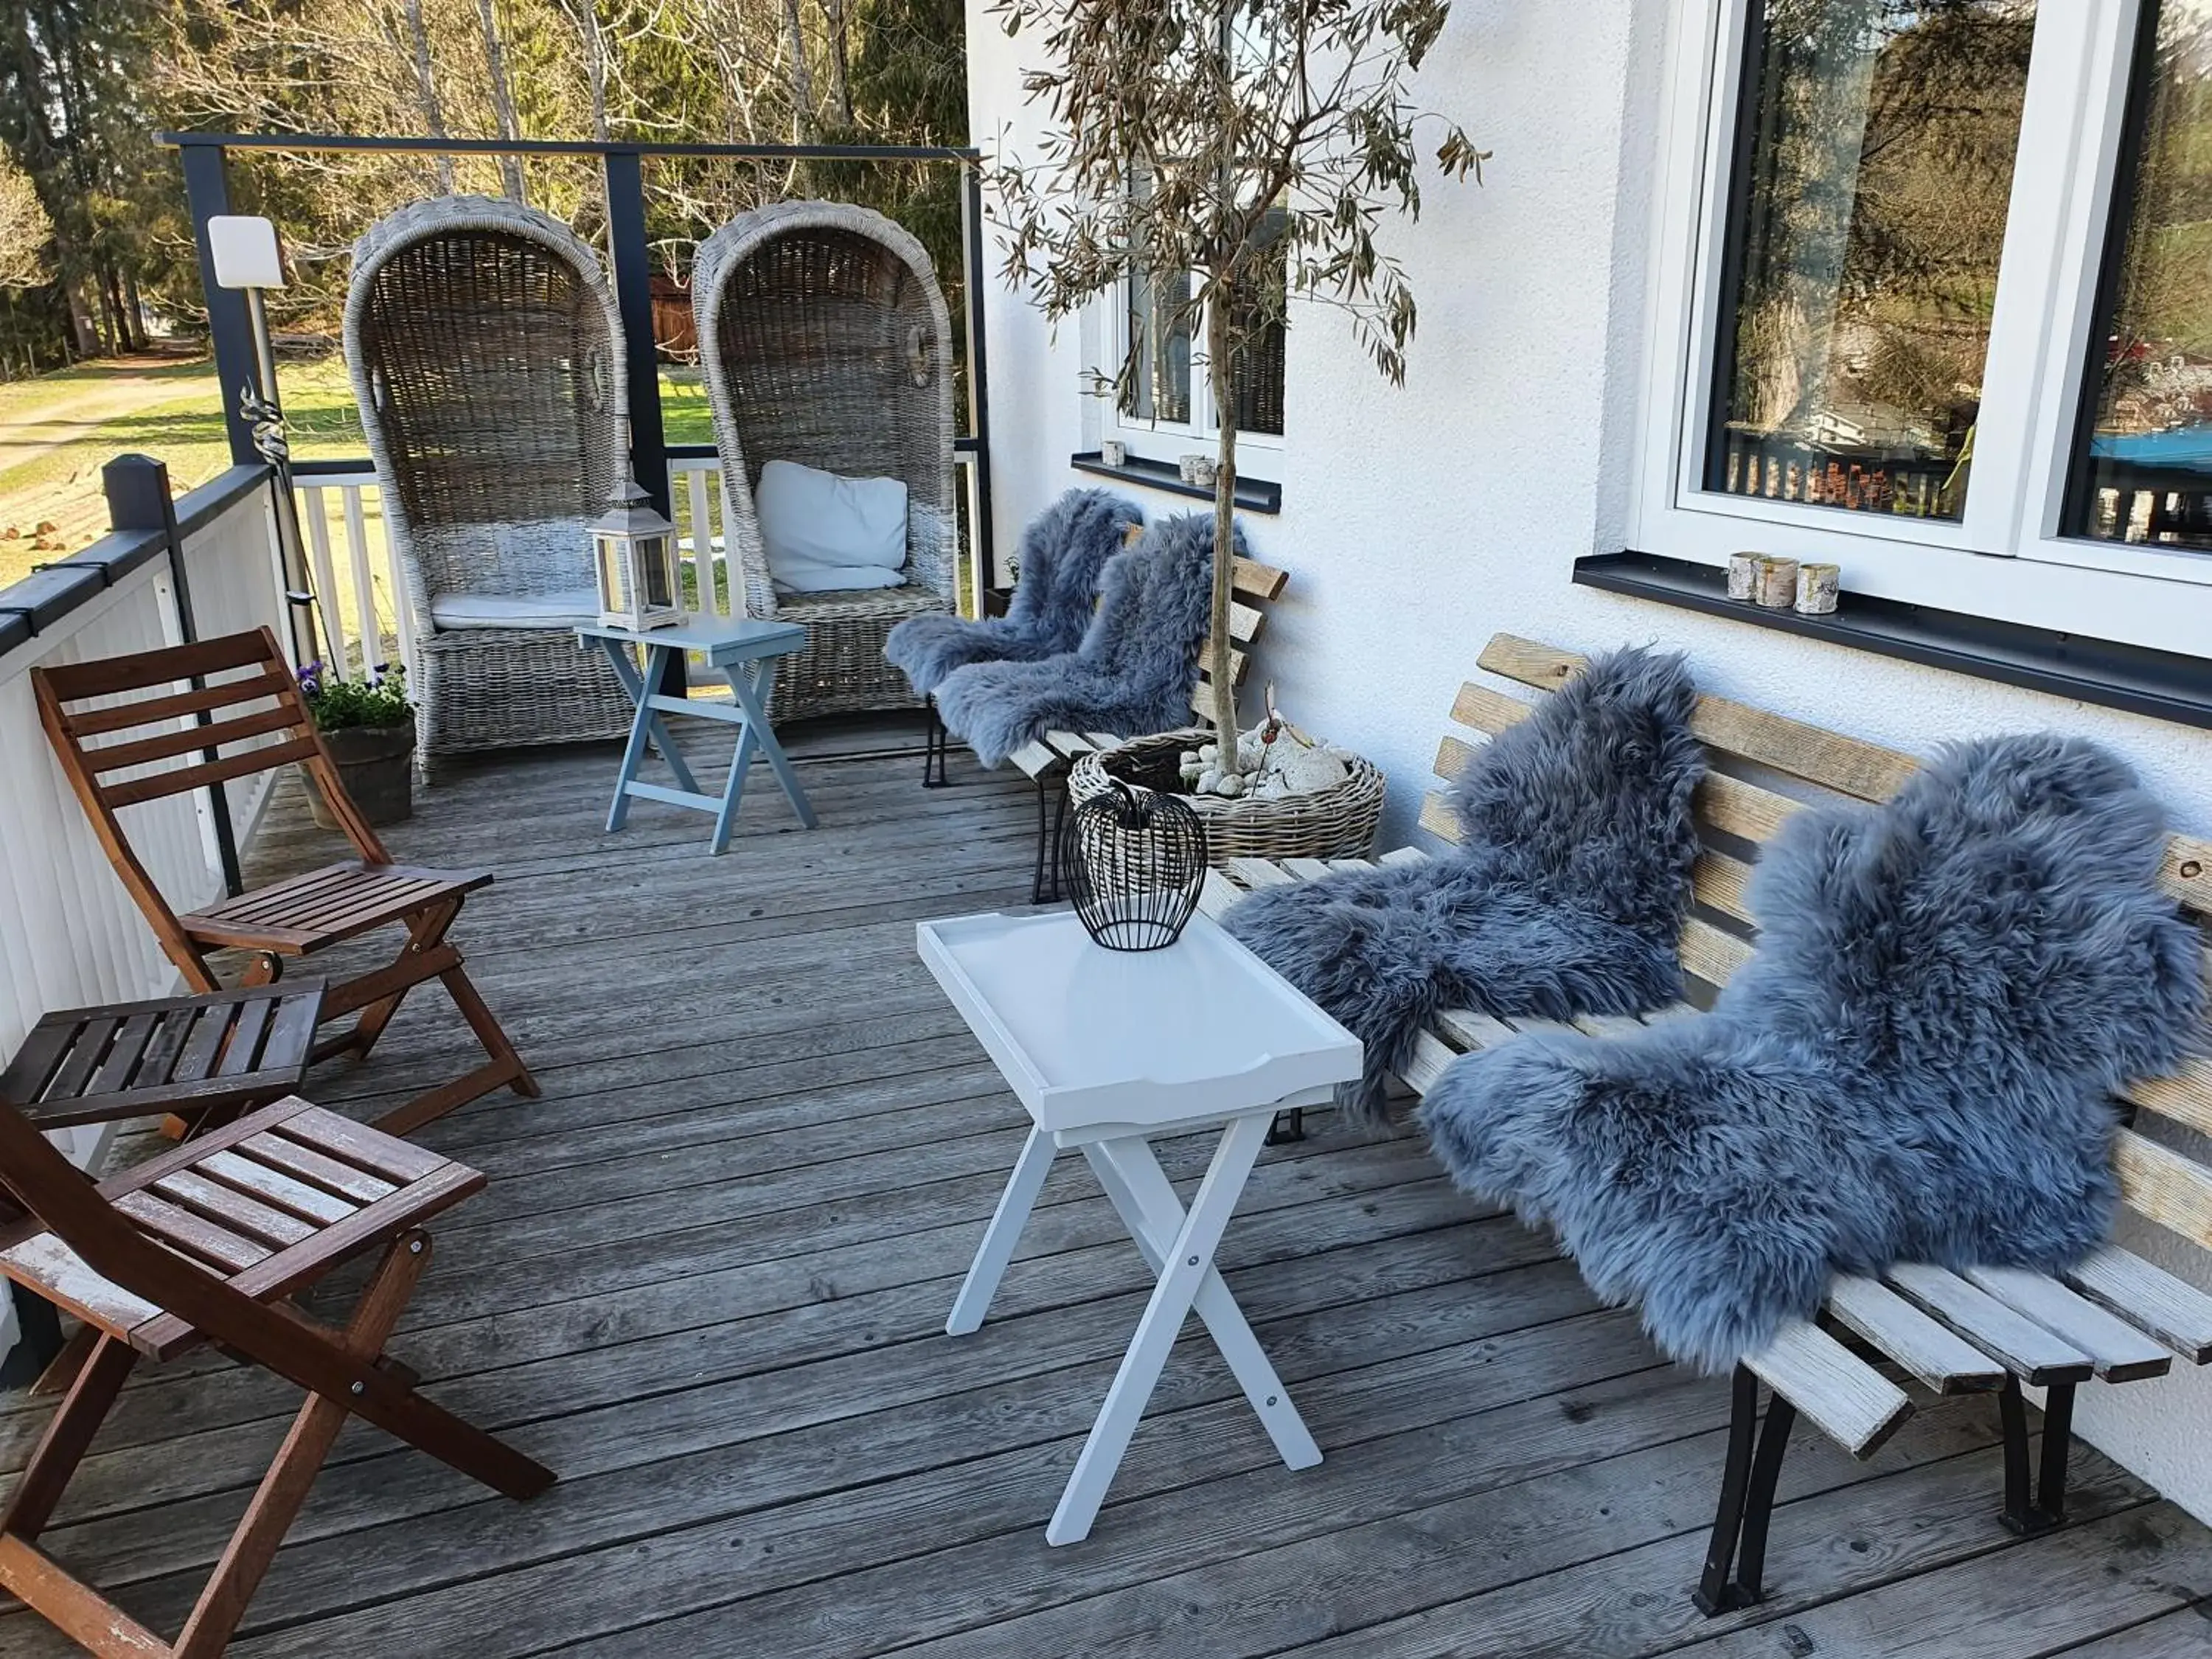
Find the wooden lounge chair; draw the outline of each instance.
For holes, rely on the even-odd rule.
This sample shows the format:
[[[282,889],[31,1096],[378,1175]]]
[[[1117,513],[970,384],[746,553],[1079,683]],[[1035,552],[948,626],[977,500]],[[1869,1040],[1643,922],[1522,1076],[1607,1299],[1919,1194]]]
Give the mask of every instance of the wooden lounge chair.
[[[0,1584],[95,1655],[203,1658],[223,1652],[349,1414],[359,1416],[512,1498],[532,1498],[554,1482],[553,1473],[418,1394],[412,1376],[384,1350],[430,1257],[422,1223],[482,1188],[481,1173],[289,1097],[95,1187],[84,1179],[9,1101],[0,1098],[0,1186],[24,1211],[0,1227],[0,1273],[76,1315],[98,1337],[0,1514]],[[300,1385],[309,1395],[175,1643],[167,1643],[40,1550],[37,1541],[125,1382],[141,1358],[169,1359],[206,1340]],[[312,1320],[287,1300],[343,1262],[380,1248],[383,1254],[343,1330]]]
[[[1923,1264],[1903,1264],[1877,1279],[1837,1277],[1817,1321],[1792,1323],[1735,1370],[1731,1434],[1715,1530],[1696,1601],[1712,1614],[1760,1601],[1768,1527],[1790,1434],[1801,1414],[1858,1458],[1870,1457],[1912,1413],[1912,1399],[1870,1359],[1937,1394],[1995,1391],[2004,1442],[2004,1526],[2024,1535],[2064,1524],[2070,1423],[2077,1388],[2094,1379],[2117,1385],[2165,1375],[2174,1363],[2212,1364],[2212,1297],[2117,1244],[2107,1244],[2060,1279],[2012,1269],[1954,1273]],[[1747,863],[1730,848],[1756,849],[1805,804],[1740,776],[1747,769],[1781,773],[1844,797],[1884,800],[1917,766],[1910,756],[1722,698],[1700,696],[1692,725],[1717,762],[1698,791],[1695,810],[1707,842],[1693,878],[1700,914],[1685,921],[1679,952],[1693,994],[1718,988],[1750,957]],[[2212,1167],[2131,1125],[2118,1131],[2113,1152],[2126,1206],[2139,1218],[2203,1248],[2212,1248]],[[1438,1015],[1401,1080],[1423,1094],[1457,1055],[1551,1024],[1456,1010]],[[1474,750],[1468,738],[1493,737],[1530,714],[1532,704],[1471,682],[1460,693],[1436,762],[1439,778],[1455,781]],[[2148,1113],[2187,1133],[2212,1133],[2212,1060],[2197,1058],[2176,1076],[2134,1085],[2121,1104],[2128,1116]],[[1250,889],[1304,880],[1364,860],[1241,860],[1210,874],[1200,907],[1218,917]],[[1484,670],[1548,691],[1579,672],[1583,660],[1568,651],[1498,634],[1478,659]],[[2212,917],[2212,842],[2176,836],[2166,850],[2163,884],[2200,923]],[[1448,842],[1457,838],[1456,819],[1441,790],[1425,799],[1420,827]],[[2023,1386],[2046,1389],[2040,1454],[2032,1458]],[[1576,1022],[1591,1035],[1621,1035],[1639,1023],[1613,1016]],[[1411,847],[1383,855],[1385,864],[1428,857]],[[1648,1018],[1695,1017],[1688,1003]],[[1762,1382],[1771,1397],[1762,1427],[1758,1409]]]
[[[244,978],[249,987],[277,979],[285,958],[307,956],[380,927],[404,927],[408,937],[390,964],[328,988],[320,1013],[325,1022],[359,1014],[350,1030],[319,1042],[312,1058],[367,1057],[411,988],[434,977],[443,984],[489,1058],[486,1063],[392,1109],[378,1127],[400,1135],[501,1085],[533,1097],[538,1087],[465,972],[461,953],[447,938],[468,896],[491,883],[489,872],[446,872],[397,866],[349,798],[272,634],[266,630],[71,665],[40,666],[31,671],[41,720],[61,765],[117,872],[192,990],[210,994],[222,988],[208,953],[229,947],[258,953]],[[119,813],[131,805],[295,763],[305,768],[358,856],[179,915],[132,849]]]

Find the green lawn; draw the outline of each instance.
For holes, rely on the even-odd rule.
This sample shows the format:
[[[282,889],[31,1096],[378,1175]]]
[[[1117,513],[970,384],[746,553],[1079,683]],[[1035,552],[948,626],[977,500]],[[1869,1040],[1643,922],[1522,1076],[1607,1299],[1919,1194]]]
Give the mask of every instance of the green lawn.
[[[99,470],[119,453],[143,452],[166,462],[179,494],[218,474],[230,463],[220,396],[211,363],[204,360],[181,363],[94,362],[0,388],[0,532],[17,531],[13,538],[0,534],[0,586],[88,544],[107,529]],[[319,358],[281,360],[277,372],[293,454],[298,459],[366,459],[367,451],[342,358],[335,352]],[[697,370],[668,368],[661,374],[666,436],[673,443],[712,442],[711,422]]]

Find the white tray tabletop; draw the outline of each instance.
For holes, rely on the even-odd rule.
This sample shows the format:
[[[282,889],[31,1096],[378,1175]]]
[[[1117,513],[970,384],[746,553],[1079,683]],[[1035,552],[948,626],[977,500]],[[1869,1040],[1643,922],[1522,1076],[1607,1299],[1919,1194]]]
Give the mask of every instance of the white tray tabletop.
[[[1230,1115],[1307,1097],[1360,1075],[1360,1042],[1208,917],[1195,915],[1176,945],[1151,952],[1115,952],[1094,944],[1072,911],[1018,915],[988,914],[921,922],[916,929],[920,954],[1041,1128],[1060,1132],[1105,1124],[1152,1125]]]

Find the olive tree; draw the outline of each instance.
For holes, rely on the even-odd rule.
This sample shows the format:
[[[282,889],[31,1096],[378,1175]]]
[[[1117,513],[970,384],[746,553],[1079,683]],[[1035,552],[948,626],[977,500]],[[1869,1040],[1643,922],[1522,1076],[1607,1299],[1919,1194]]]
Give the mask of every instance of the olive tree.
[[[1434,161],[1447,179],[1478,178],[1486,156],[1459,126],[1415,106],[1408,83],[1445,26],[1449,0],[1000,0],[993,10],[1009,35],[1036,40],[1043,61],[1024,75],[1024,91],[1049,117],[1036,157],[1000,155],[988,169],[1011,283],[1027,289],[1049,317],[1063,319],[1128,281],[1174,271],[1190,277],[1155,319],[1203,341],[1218,433],[1210,674],[1224,769],[1234,772],[1236,721],[1231,664],[1231,524],[1237,478],[1235,386],[1249,347],[1295,297],[1341,309],[1382,374],[1401,385],[1417,309],[1404,269],[1377,241],[1386,213],[1419,214],[1422,131],[1434,128]],[[1135,339],[1110,380],[1112,395],[1126,398],[1142,371],[1144,343]]]

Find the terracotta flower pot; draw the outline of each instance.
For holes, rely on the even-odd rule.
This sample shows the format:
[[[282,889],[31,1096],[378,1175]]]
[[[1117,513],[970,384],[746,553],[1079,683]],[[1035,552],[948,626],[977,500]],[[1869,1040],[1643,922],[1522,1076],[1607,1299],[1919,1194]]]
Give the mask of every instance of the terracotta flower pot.
[[[404,722],[387,726],[338,728],[322,734],[349,794],[370,825],[381,826],[411,817],[411,795],[416,729],[412,715]],[[319,791],[310,784],[310,806],[315,823],[325,828],[337,827]]]

